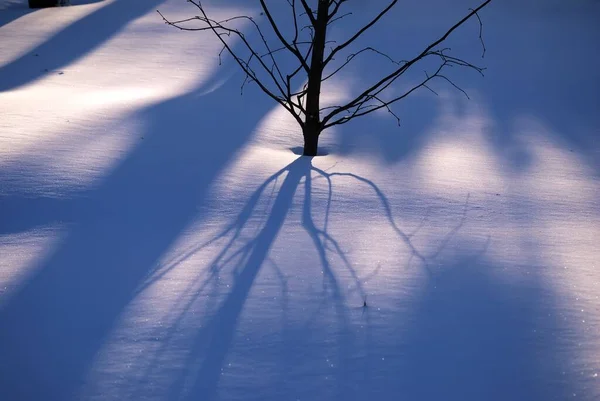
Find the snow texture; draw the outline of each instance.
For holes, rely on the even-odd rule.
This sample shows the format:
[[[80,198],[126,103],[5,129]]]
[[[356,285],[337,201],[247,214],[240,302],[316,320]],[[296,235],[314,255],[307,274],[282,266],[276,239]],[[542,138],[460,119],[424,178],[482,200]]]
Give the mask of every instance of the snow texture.
[[[596,1],[497,0],[481,13],[487,50],[483,61],[475,20],[451,38],[452,51],[487,67],[485,79],[468,71],[452,70],[452,78],[468,92],[470,100],[441,81],[435,88],[439,97],[424,89],[397,106],[401,127],[385,112],[324,132],[321,141],[322,156],[311,159],[297,155],[302,135],[293,120],[251,84],[240,97],[243,76],[227,56],[219,66],[219,44],[210,33],[180,32],[163,24],[155,9],[175,20],[196,13],[185,0],[72,0],[70,7],[29,10],[25,0],[0,0],[0,400],[139,400],[382,400],[539,401],[600,399],[600,195],[600,4]],[[403,2],[364,39],[402,58],[411,55],[477,4],[475,0]],[[324,101],[334,104],[352,96],[371,78],[390,66],[382,58],[365,56],[324,88]],[[348,37],[359,19],[371,15],[384,1],[348,2],[355,14],[338,22],[331,37]],[[257,1],[207,1],[217,18],[245,13],[260,17]],[[275,12],[285,12],[285,1]]]

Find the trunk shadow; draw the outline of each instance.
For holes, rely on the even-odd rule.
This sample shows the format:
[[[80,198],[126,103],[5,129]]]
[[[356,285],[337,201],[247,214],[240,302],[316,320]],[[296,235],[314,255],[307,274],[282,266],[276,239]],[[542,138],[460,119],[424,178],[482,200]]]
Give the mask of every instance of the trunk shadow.
[[[365,283],[379,273],[380,265],[368,275],[361,277],[339,242],[330,232],[329,222],[333,192],[333,179],[337,177],[351,178],[371,189],[378,198],[387,219],[402,242],[410,248],[413,257],[426,261],[413,245],[409,234],[404,233],[394,220],[389,202],[379,187],[370,180],[351,173],[331,173],[312,165],[312,157],[302,156],[266,179],[251,195],[234,221],[211,239],[186,252],[148,280],[141,291],[162,279],[183,262],[194,255],[218,244],[216,254],[208,264],[205,277],[197,277],[179,297],[180,303],[172,309],[179,311],[162,344],[146,364],[146,368],[139,378],[138,389],[130,398],[143,398],[144,383],[148,383],[151,377],[160,377],[164,361],[177,345],[182,328],[189,323],[190,314],[202,307],[208,311],[206,320],[200,326],[183,352],[187,354],[179,375],[172,381],[167,398],[180,399],[219,399],[219,385],[228,356],[239,332],[239,327],[245,305],[262,269],[273,268],[281,287],[282,311],[291,308],[286,278],[270,255],[273,246],[294,206],[300,200],[300,225],[314,247],[323,276],[320,304],[301,330],[309,332],[314,320],[323,308],[331,306],[334,311],[339,340],[336,344],[336,360],[342,361],[353,352],[354,336],[350,327],[354,308],[348,306],[348,296],[355,291],[361,299],[366,299]],[[317,223],[313,215],[314,179],[326,179],[328,192],[323,221]],[[351,375],[343,363],[333,373],[338,387],[333,391],[341,396],[345,393],[343,382]],[[267,197],[268,209],[256,232],[247,233],[255,224],[255,216],[260,213],[259,206]],[[351,279],[353,289],[343,287],[339,277],[342,272],[331,263],[334,257],[341,261],[343,273]],[[278,385],[279,389],[289,387],[283,370]],[[228,273],[232,273],[232,283],[225,288],[221,280]],[[289,365],[294,357],[284,352],[283,366]],[[304,190],[301,198],[295,194],[299,189]],[[289,333],[295,332],[296,328],[289,327]]]

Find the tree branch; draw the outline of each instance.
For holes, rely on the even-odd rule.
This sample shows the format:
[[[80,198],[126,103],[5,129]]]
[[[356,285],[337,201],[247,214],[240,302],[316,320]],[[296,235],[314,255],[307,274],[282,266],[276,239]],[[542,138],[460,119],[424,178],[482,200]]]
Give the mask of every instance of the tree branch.
[[[345,105],[331,112],[323,118],[322,123],[323,129],[336,124],[327,124],[330,120],[341,113],[354,108],[359,105],[366,99],[372,99],[373,94],[377,95],[384,89],[388,87],[399,77],[405,73],[408,69],[422,59],[431,55],[438,55],[450,60],[455,64],[472,68],[482,73],[483,69],[475,66],[463,60],[444,55],[443,51],[433,51],[431,50],[446,40],[453,32],[481,10],[485,6],[492,0],[486,0],[474,9],[463,18],[447,30],[445,34],[425,48],[421,53],[409,61],[403,64],[397,69],[380,80],[376,83],[365,90],[351,101]],[[394,6],[395,2],[391,2],[390,6]],[[343,120],[347,120],[347,117],[342,117]],[[384,11],[388,10],[389,5]]]
[[[296,57],[303,67],[307,72],[310,70],[306,60],[302,57],[301,53],[296,48],[291,46],[283,36],[279,29],[270,12],[264,0],[260,0],[261,6],[272,28],[280,42]]]
[[[281,80],[285,81],[273,56],[273,52],[270,48],[260,28],[253,18],[246,16],[237,16],[221,21],[213,20],[209,18],[200,2],[201,1],[187,0],[200,10],[202,15],[180,21],[170,21],[159,11],[157,11],[167,25],[173,26],[181,30],[190,31],[211,31],[221,42],[224,48],[234,59],[238,65],[246,75],[242,87],[249,81],[255,82],[263,92],[287,110],[296,120],[300,125],[304,123],[294,108],[294,103],[289,95],[289,90],[284,89],[285,83],[280,83],[272,70],[276,69]],[[225,26],[226,23],[241,19],[248,20],[254,25],[267,49],[267,53],[263,57],[258,53],[248,41],[245,36],[241,31]],[[281,96],[275,94],[258,78],[256,73],[250,64],[253,59],[257,60],[259,64],[271,79],[281,94]],[[248,60],[244,60],[235,53],[224,36],[228,36],[234,35],[239,38],[250,53]],[[206,23],[206,26],[198,27],[187,27],[181,26],[181,23],[187,22],[195,20]],[[266,55],[270,55],[273,63],[270,69],[262,59]]]
[[[345,48],[352,43],[357,39],[365,32],[374,25],[386,14],[397,4],[398,0],[392,0],[388,6],[379,13],[376,17],[363,27],[349,39],[345,42],[334,48],[327,58],[324,61],[323,65],[326,66],[333,58],[337,53]],[[339,8],[339,5],[343,3],[343,1],[340,1],[335,9]]]

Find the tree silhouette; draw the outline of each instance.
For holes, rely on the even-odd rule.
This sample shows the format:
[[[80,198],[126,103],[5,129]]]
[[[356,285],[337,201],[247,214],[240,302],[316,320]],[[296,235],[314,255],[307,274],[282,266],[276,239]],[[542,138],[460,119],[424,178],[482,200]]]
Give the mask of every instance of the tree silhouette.
[[[266,0],[259,0],[262,17],[266,17],[270,30],[266,31],[251,15],[240,15],[221,20],[212,19],[200,0],[187,0],[199,10],[200,14],[183,20],[171,21],[158,11],[166,23],[179,29],[187,31],[211,31],[223,43],[223,50],[231,55],[246,75],[242,87],[249,82],[255,82],[261,90],[289,112],[302,128],[304,139],[304,155],[313,156],[317,155],[319,135],[329,127],[340,125],[382,109],[386,110],[399,120],[390,106],[422,88],[433,90],[429,85],[435,79],[442,79],[466,95],[464,91],[443,73],[450,67],[457,66],[474,70],[482,74],[484,69],[461,58],[452,56],[449,48],[442,45],[450,35],[469,20],[475,17],[479,23],[479,36],[485,55],[485,47],[482,37],[482,21],[477,13],[492,1],[484,1],[452,26],[436,40],[432,42],[412,58],[401,60],[378,50],[373,46],[356,47],[360,38],[398,4],[398,0],[392,0],[370,20],[359,27],[352,36],[341,42],[329,42],[328,35],[331,25],[352,13],[345,10],[352,1],[347,0],[286,0],[290,10],[292,25],[291,30],[284,20],[276,18]],[[394,65],[392,71],[366,84],[359,94],[344,104],[326,107],[321,106],[321,84],[336,75],[360,55],[370,53],[384,58]],[[424,77],[407,89],[397,92],[392,89],[406,73],[425,59],[435,61],[434,66],[425,71]],[[231,37],[241,41],[247,54],[234,51],[229,41]],[[246,22],[255,32],[254,40],[239,28],[239,22]],[[286,63],[287,59],[292,59],[294,63]]]

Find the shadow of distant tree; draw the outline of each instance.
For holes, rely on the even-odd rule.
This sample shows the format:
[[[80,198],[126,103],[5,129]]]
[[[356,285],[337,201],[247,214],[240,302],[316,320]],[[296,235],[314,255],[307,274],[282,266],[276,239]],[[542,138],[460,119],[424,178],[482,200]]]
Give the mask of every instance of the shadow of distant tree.
[[[27,0],[15,0],[11,1],[8,1],[4,3],[0,3],[0,28],[5,25],[26,15],[34,11],[27,6]]]
[[[475,79],[469,74],[456,70],[452,72],[453,79],[462,84],[473,99],[469,104],[484,105],[490,119],[483,129],[484,138],[502,162],[505,173],[526,173],[535,162],[536,150],[531,147],[529,134],[533,132],[578,156],[594,174],[595,179],[600,173],[600,143],[598,139],[600,98],[597,89],[600,85],[600,57],[586,49],[596,48],[600,35],[600,1],[533,1],[525,2],[508,0],[495,3],[481,12],[485,15],[485,35],[487,51],[483,62],[487,68],[484,79]],[[447,127],[439,127],[437,120],[441,105],[447,101],[425,91],[399,105],[398,114],[401,119],[401,127],[397,126],[394,116],[382,114],[355,121],[350,130],[342,127],[335,132],[342,154],[372,154],[390,163],[401,162],[418,154]],[[443,27],[443,21],[456,9],[469,6],[467,0],[424,2],[416,2],[374,28],[378,46],[385,51],[400,48],[408,54],[419,41]],[[367,58],[352,71],[347,84],[353,86],[352,78],[377,74],[382,65]],[[471,43],[466,33],[458,32],[452,47],[461,48]],[[468,48],[462,49],[473,59],[479,58],[478,49]],[[460,98],[452,107],[462,107]],[[561,57],[556,57],[557,48],[562,49]]]
[[[525,280],[505,282],[499,274],[506,267],[490,260],[486,255],[487,246],[479,251],[461,247],[462,251],[447,260],[435,273],[430,281],[411,302],[404,315],[389,316],[382,312],[369,312],[366,337],[363,352],[367,357],[355,368],[339,400],[384,399],[393,399],[400,393],[407,399],[432,401],[443,400],[479,401],[483,399],[492,401],[563,400],[575,397],[589,401],[594,399],[591,391],[575,386],[573,356],[564,345],[572,330],[568,323],[559,319],[556,294],[534,274]],[[375,321],[386,318],[389,325],[388,331],[397,333],[397,338],[388,338]]]
[[[20,87],[43,77],[51,72],[64,67],[80,59],[106,42],[133,20],[142,16],[166,0],[115,0],[96,10],[82,18],[73,22],[48,38],[43,42],[9,63],[0,67],[0,92],[6,91]],[[11,9],[0,13],[15,18],[20,17],[25,10]],[[92,1],[81,0],[84,4]],[[37,55],[35,62],[31,60]]]
[[[569,330],[556,317],[556,294],[536,277],[509,285],[497,276],[498,266],[486,258],[484,253],[475,256],[465,252],[444,266],[436,277],[435,285],[427,288],[416,305],[414,327],[410,330],[403,355],[401,382],[407,395],[414,399],[436,400],[440,399],[472,401],[484,399],[492,401],[513,400],[564,400],[576,393],[585,400],[585,395],[573,388],[570,355],[558,353],[559,345]]]
[[[139,121],[143,123],[134,146],[98,185],[66,198],[32,197],[18,191],[0,195],[0,234],[18,233],[61,222],[65,227],[66,235],[53,252],[32,266],[32,273],[0,304],[0,398],[9,400],[36,399],[68,401],[82,384],[95,358],[123,312],[135,297],[137,289],[190,221],[202,218],[201,207],[207,200],[209,189],[252,135],[252,130],[271,107],[268,102],[257,101],[249,105],[239,94],[239,83],[231,78],[215,89],[214,81],[202,83],[186,93],[150,104],[126,117],[124,121]],[[26,160],[17,160],[9,167],[0,171],[0,181],[12,172],[29,168]],[[218,138],[211,137],[212,129],[217,126],[230,135]],[[227,110],[237,118],[224,118],[223,110]]]

